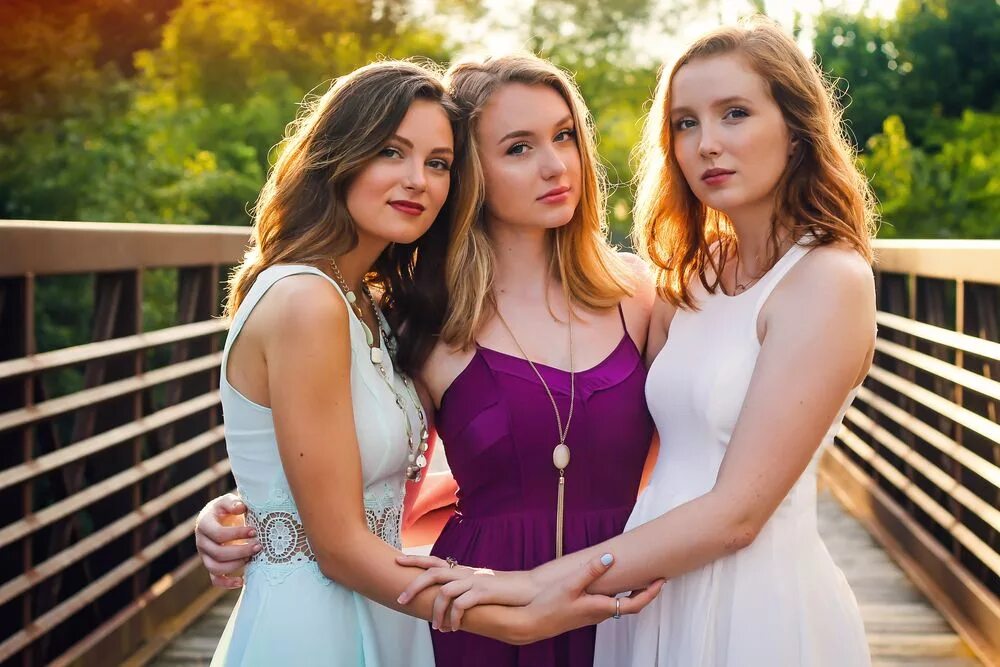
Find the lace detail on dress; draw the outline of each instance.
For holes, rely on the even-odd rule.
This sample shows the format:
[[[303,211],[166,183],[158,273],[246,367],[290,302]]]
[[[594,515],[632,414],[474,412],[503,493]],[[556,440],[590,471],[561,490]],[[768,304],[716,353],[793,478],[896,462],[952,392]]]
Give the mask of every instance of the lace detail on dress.
[[[296,507],[288,491],[277,486],[272,488],[270,496],[266,502],[259,504],[254,502],[241,492],[242,497],[248,508],[246,515],[247,524],[255,528],[262,550],[251,558],[247,567],[247,577],[257,571],[262,572],[271,584],[280,583],[299,568],[308,567],[321,583],[331,583],[319,569],[314,552],[309,544]]]
[[[398,492],[394,492],[392,486],[387,482],[382,485],[381,494],[374,489],[366,490],[364,498],[365,514],[369,529],[372,533],[394,548],[401,550],[401,522],[403,506],[404,487],[400,484]]]
[[[241,491],[241,496],[247,506],[246,520],[256,531],[262,550],[251,558],[247,567],[247,576],[256,571],[262,572],[271,584],[280,583],[293,572],[307,566],[322,582],[329,584],[330,580],[322,574],[301,523],[300,517],[289,492],[279,487],[273,487],[267,502],[255,503]],[[389,483],[383,483],[380,493],[377,489],[367,489],[364,498],[365,515],[370,532],[395,548],[402,550],[400,537],[404,487],[400,486],[397,494]]]

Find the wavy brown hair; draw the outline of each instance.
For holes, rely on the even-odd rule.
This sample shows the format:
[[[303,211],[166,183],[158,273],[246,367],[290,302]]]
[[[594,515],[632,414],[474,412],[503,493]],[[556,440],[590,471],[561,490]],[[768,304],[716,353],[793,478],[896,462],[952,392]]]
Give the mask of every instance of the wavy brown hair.
[[[449,305],[441,336],[447,344],[465,348],[473,344],[477,333],[493,313],[492,295],[495,258],[484,224],[485,193],[482,184],[482,168],[476,148],[476,134],[483,110],[493,94],[506,84],[516,83],[551,87],[563,98],[571,111],[581,158],[582,176],[581,201],[568,224],[548,231],[550,269],[553,277],[558,277],[572,302],[593,308],[611,308],[632,292],[632,274],[608,241],[605,179],[596,151],[593,121],[582,97],[569,76],[550,62],[529,54],[517,54],[490,58],[477,62],[464,62],[453,65],[444,76],[450,93],[461,109],[469,125],[470,159],[478,176],[477,212],[452,228],[446,270]]]
[[[871,262],[871,241],[876,225],[875,202],[868,183],[856,166],[854,150],[843,129],[842,114],[833,86],[781,28],[767,18],[754,17],[736,26],[719,28],[696,40],[668,71],[663,69],[637,154],[639,159],[633,240],[637,251],[654,265],[660,295],[675,305],[691,308],[697,307],[690,288],[697,278],[710,293],[715,293],[726,261],[736,249],[737,239],[726,214],[706,206],[696,197],[684,178],[673,151],[673,127],[669,121],[672,80],[684,65],[696,59],[737,52],[764,81],[782,113],[791,135],[798,140],[775,190],[775,205],[771,223],[769,267],[777,260],[782,229],[797,241],[811,234],[803,243],[816,246],[844,241]]]
[[[230,275],[225,313],[232,317],[262,270],[277,264],[310,264],[326,270],[332,258],[348,252],[357,245],[357,231],[346,205],[346,192],[353,178],[381,151],[416,99],[431,100],[441,104],[452,121],[455,151],[448,199],[427,233],[411,244],[389,243],[364,280],[381,294],[381,305],[399,337],[398,367],[413,373],[427,356],[447,304],[445,289],[423,290],[416,286],[421,274],[443,267],[451,228],[463,226],[475,210],[478,177],[469,164],[465,129],[458,111],[445,90],[440,74],[428,65],[415,62],[387,60],[367,65],[337,79],[323,96],[305,101],[299,117],[288,126],[279,156],[255,204],[251,242],[242,262]]]

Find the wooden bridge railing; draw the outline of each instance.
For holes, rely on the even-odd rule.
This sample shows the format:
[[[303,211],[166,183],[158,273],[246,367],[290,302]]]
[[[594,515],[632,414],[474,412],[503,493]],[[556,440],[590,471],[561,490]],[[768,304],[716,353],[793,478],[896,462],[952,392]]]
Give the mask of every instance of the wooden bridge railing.
[[[1000,241],[881,241],[877,247],[878,333],[875,363],[855,403],[848,412],[835,449],[823,461],[823,475],[846,506],[862,520],[987,664],[1000,664],[1000,426],[997,419],[1000,401]]]
[[[226,323],[218,318],[224,269],[239,261],[248,237],[246,228],[30,222],[0,222],[0,555],[0,661],[26,665],[50,663],[118,664],[157,623],[181,610],[207,588],[204,573],[197,570],[191,532],[194,515],[207,500],[232,487],[219,410],[218,371]],[[162,328],[144,332],[144,320],[158,320]],[[166,316],[151,317],[150,306],[166,311]],[[51,335],[66,330],[62,340]]]
[[[198,566],[190,533],[194,516],[203,503],[232,485],[223,439],[217,385],[224,322],[218,319],[225,269],[240,260],[247,238],[246,228],[0,221],[0,564],[0,663],[114,664],[155,635],[164,622],[204,603],[208,580]],[[1000,284],[1000,242],[883,242],[879,244],[879,343],[877,365],[849,416],[836,448],[823,462],[824,479],[881,540],[981,654],[995,660],[1000,629],[1000,537],[1000,439],[996,414],[1000,400],[1000,346],[997,327]]]

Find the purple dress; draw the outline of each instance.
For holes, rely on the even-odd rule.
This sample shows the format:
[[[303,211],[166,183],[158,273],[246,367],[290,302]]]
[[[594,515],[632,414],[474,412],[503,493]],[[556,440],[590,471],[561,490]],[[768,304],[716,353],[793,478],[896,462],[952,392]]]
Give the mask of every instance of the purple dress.
[[[552,450],[558,443],[556,420],[550,400],[527,360],[478,346],[472,360],[443,394],[436,422],[459,491],[457,509],[444,528],[432,551],[437,557],[453,557],[464,565],[505,570],[528,570],[553,559],[558,472],[552,464]],[[564,545],[566,554],[599,543],[622,532],[634,504],[653,429],[644,394],[646,372],[640,352],[626,331],[615,349],[595,367],[576,373],[575,410],[567,438],[572,460],[566,470],[564,526]],[[431,633],[438,667],[592,666],[596,626],[590,626],[520,648],[465,632]],[[570,373],[536,363],[553,394],[564,420],[568,412]]]

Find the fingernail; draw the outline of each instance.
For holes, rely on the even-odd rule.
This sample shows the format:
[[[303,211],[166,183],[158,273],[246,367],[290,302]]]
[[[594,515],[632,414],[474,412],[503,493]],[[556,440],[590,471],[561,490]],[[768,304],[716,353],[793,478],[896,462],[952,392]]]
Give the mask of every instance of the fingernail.
[[[258,553],[262,550],[262,546],[259,544],[255,544],[253,548],[253,553]]]
[[[251,530],[248,534],[250,538],[256,537],[256,532],[255,530]]]
[[[600,559],[603,565],[607,567],[611,565],[614,559],[613,555],[609,553],[604,553]]]
[[[238,502],[234,503],[234,509],[238,511],[241,511],[245,509],[245,505],[241,502]]]
[[[397,599],[398,604],[404,604],[406,603],[408,599],[406,595],[405,594],[401,594]]]

